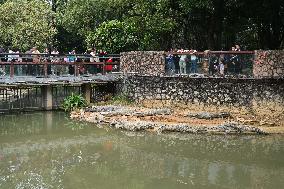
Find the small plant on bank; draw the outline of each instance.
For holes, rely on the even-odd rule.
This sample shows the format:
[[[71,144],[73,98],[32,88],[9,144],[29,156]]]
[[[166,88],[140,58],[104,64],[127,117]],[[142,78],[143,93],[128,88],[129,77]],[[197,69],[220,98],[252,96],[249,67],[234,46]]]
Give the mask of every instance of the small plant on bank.
[[[134,101],[130,99],[130,98],[125,95],[122,94],[120,95],[113,96],[111,100],[109,101],[113,104],[126,105],[128,105],[133,104],[134,102]]]
[[[125,95],[122,94],[120,95],[111,96],[108,98],[109,99],[103,102],[98,102],[95,104],[93,105],[99,105],[97,106],[104,105],[131,105],[135,102],[134,101]]]
[[[87,106],[87,102],[86,101],[82,96],[83,95],[77,95],[72,93],[71,95],[65,98],[62,106],[65,111],[72,111],[78,109],[83,108]]]

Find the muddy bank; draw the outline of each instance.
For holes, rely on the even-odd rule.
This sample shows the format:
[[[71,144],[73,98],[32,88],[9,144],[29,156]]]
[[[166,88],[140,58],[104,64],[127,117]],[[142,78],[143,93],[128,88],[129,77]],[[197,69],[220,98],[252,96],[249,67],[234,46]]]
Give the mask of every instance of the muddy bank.
[[[237,121],[241,118],[235,116],[229,112],[193,112],[185,109],[183,110],[172,108],[152,108],[128,106],[115,106],[110,105],[106,106],[93,106],[92,108],[88,108],[84,110],[76,111],[72,112],[70,117],[77,120],[91,122],[100,125],[104,125],[119,129],[134,131],[145,131],[161,133],[164,132],[200,133],[229,134],[261,134],[284,133],[283,127],[277,126],[267,126],[259,125],[254,123],[250,124],[244,124],[244,122]],[[246,123],[250,123],[248,120]]]

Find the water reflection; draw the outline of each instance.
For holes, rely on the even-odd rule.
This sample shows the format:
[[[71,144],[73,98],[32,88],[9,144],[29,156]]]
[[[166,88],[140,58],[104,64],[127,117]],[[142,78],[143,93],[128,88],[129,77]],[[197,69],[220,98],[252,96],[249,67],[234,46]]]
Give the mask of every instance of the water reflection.
[[[129,188],[133,189],[148,188],[281,188],[284,184],[284,166],[283,162],[284,148],[284,140],[282,136],[266,137],[247,136],[243,137],[229,136],[216,136],[169,134],[158,135],[141,133],[132,133],[108,129],[99,129],[92,125],[70,121],[64,113],[55,112],[51,113],[41,113],[1,116],[0,133],[0,188],[79,188]]]

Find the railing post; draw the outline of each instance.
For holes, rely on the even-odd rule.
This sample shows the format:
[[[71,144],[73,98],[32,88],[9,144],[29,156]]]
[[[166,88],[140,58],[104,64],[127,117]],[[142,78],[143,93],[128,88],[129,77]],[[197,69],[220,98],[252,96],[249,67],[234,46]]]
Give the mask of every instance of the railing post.
[[[105,67],[106,63],[104,62],[103,61],[102,68],[102,73],[104,76],[106,72],[105,71]]]
[[[48,75],[48,67],[47,63],[49,62],[45,61],[44,62],[44,76],[47,77]]]
[[[14,76],[14,64],[15,63],[11,62],[10,67],[10,77],[13,78]]]

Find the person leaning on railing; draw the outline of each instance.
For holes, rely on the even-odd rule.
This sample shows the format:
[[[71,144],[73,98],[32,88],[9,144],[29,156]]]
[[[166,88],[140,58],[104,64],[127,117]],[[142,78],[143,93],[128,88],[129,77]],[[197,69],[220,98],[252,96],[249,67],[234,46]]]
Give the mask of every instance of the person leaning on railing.
[[[113,59],[114,58],[110,57],[109,58],[106,62],[105,68],[104,68],[106,72],[111,72],[113,67],[112,65],[113,61]]]
[[[190,50],[190,56],[191,66],[191,70],[190,68],[191,73],[197,73],[197,67],[198,57],[196,55],[197,51],[195,50]]]
[[[186,74],[186,67],[187,55],[183,54],[180,55],[179,64],[180,70],[180,74]],[[178,51],[178,53],[182,53],[185,51],[182,49]]]
[[[37,49],[36,47],[33,47],[31,51],[33,51],[31,53],[35,55],[32,55],[33,61],[33,63],[38,64],[40,61],[40,54],[39,56],[40,53]],[[38,65],[37,67],[36,65],[35,73],[33,74],[38,75],[40,75],[41,70]]]
[[[99,57],[97,55],[96,50],[95,48],[91,50],[90,55],[91,55],[90,62],[92,63],[99,62]],[[98,66],[94,64],[90,66],[90,70],[89,73],[94,74],[96,74],[98,70],[97,67]]]
[[[174,54],[173,57],[173,61],[175,69],[175,74],[179,74],[180,71],[179,62],[180,57],[176,54]],[[174,49],[174,53],[177,53],[177,49]]]
[[[71,50],[73,51],[69,52],[68,58],[68,62],[74,63],[76,60],[76,55],[75,57],[76,51],[75,50]],[[69,65],[68,68],[68,72],[70,75],[74,75],[75,72],[74,65]]]
[[[217,72],[219,64],[218,63],[218,58],[215,54],[211,54],[210,58],[209,59],[209,75],[213,75]]]
[[[0,47],[0,55],[1,53],[0,58],[0,62],[5,62],[5,55],[2,55],[2,53],[6,53],[5,52],[4,48]],[[5,65],[1,65],[0,70],[0,72],[2,76],[6,75],[5,69]]]
[[[173,50],[169,51],[167,56],[166,57],[166,64],[167,62],[166,66],[167,70],[166,68],[167,74],[172,75],[175,73],[175,68],[173,55],[172,51]]]

